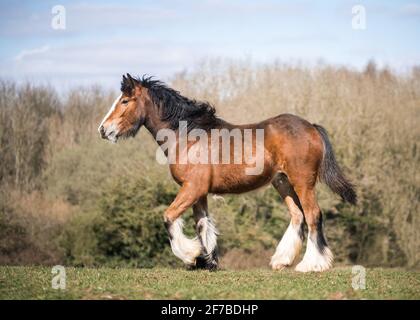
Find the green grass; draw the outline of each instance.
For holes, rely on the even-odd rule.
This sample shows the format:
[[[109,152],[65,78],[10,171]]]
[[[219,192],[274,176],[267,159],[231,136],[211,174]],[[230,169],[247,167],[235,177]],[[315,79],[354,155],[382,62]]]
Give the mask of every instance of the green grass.
[[[351,268],[338,268],[324,273],[302,274],[289,270],[278,272],[274,272],[270,270],[257,270],[237,271],[227,270],[215,272],[201,271],[189,271],[181,269],[168,269],[160,268],[154,269],[66,268],[67,288],[63,290],[55,290],[51,288],[51,280],[53,276],[49,267],[0,267],[0,299],[420,299],[420,272],[391,269],[368,269],[366,276],[366,290],[352,290],[352,276]]]

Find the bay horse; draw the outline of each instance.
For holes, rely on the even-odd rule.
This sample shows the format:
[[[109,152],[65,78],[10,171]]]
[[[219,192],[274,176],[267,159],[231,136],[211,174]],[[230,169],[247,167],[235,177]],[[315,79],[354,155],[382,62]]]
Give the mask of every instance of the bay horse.
[[[122,138],[134,137],[142,126],[145,126],[161,147],[165,144],[159,138],[159,133],[163,130],[172,130],[178,139],[166,146],[165,155],[168,156],[168,150],[178,147],[182,121],[187,123],[187,130],[198,129],[202,132],[209,133],[216,129],[225,129],[229,132],[235,130],[240,133],[253,129],[252,138],[256,142],[256,130],[263,130],[263,169],[257,174],[247,174],[246,170],[250,168],[252,164],[242,162],[226,163],[181,163],[181,154],[177,154],[175,162],[168,164],[173,178],[181,186],[177,196],[164,213],[164,224],[168,232],[173,253],[188,266],[213,270],[218,268],[217,239],[218,232],[213,221],[208,212],[207,194],[237,194],[253,190],[271,183],[286,203],[291,217],[290,223],[270,261],[271,269],[278,270],[293,265],[302,247],[304,240],[304,226],[306,221],[308,229],[306,250],[302,260],[297,264],[295,269],[300,272],[323,271],[332,267],[333,255],[327,243],[323,229],[322,213],[317,202],[315,186],[318,180],[323,182],[346,202],[356,204],[357,197],[354,186],[345,176],[337,163],[330,140],[324,128],[291,114],[282,114],[258,123],[243,125],[234,125],[216,116],[215,108],[208,103],[187,98],[163,83],[150,77],[134,78],[128,74],[123,76],[121,84],[121,93],[101,123],[98,129],[102,138],[115,142]],[[192,206],[197,236],[191,240],[184,235],[181,215]],[[200,150],[205,147],[212,151],[217,147],[212,139],[207,138],[188,142],[186,146],[187,151],[194,148]],[[238,141],[244,149],[248,148],[243,139]],[[256,152],[256,146],[251,145],[252,152]],[[233,144],[235,140],[230,139],[228,143]]]

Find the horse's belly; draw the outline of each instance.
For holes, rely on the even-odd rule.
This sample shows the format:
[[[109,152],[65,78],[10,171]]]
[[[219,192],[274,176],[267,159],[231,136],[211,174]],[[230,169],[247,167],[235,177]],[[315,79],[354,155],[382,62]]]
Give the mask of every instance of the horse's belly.
[[[212,181],[210,189],[210,193],[218,194],[233,193],[241,193],[251,191],[261,187],[271,182],[273,176],[270,170],[264,170],[258,174],[251,174],[254,172],[246,172],[244,167],[240,165],[227,165],[226,167],[222,165],[214,165],[213,170]]]

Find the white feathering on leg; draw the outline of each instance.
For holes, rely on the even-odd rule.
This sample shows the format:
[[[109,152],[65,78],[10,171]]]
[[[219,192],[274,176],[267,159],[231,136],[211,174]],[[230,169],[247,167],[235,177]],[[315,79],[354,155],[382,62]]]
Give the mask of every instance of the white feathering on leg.
[[[322,253],[321,253],[314,242],[312,241],[312,237],[308,234],[308,238],[306,251],[302,260],[296,267],[296,271],[303,272],[308,272],[312,271],[319,272],[327,270],[332,267],[333,259],[333,255],[330,249],[326,245]]]
[[[215,249],[217,245],[217,241],[218,231],[214,224],[213,220],[209,217],[208,218],[207,216],[200,219],[197,224],[201,229],[200,231],[200,235],[203,243],[204,248],[205,247],[208,254],[212,253],[214,249]]]
[[[195,259],[200,255],[201,249],[201,244],[198,238],[189,239],[184,235],[183,230],[183,221],[181,218],[177,218],[171,225],[169,229],[172,238],[170,240],[171,246],[173,253],[185,263],[191,265],[195,263]]]
[[[300,251],[302,246],[302,240],[299,234],[300,225],[293,225],[291,222],[277,247],[274,255],[272,256],[270,264],[274,270],[280,270],[287,266],[292,265],[295,258]]]

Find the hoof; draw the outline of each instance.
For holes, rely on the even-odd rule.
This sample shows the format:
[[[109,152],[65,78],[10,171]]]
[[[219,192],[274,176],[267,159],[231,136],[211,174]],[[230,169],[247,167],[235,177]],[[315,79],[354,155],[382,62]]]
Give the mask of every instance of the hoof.
[[[271,268],[274,270],[280,270],[278,271],[285,269],[286,267],[290,267],[293,263],[293,259],[289,257],[285,256],[276,255],[272,256],[270,263]]]
[[[302,261],[296,266],[295,270],[299,272],[322,272],[332,268],[333,260],[333,256],[329,248],[327,246],[322,254],[315,251],[316,254],[310,255],[305,255]]]
[[[332,266],[332,264],[327,262],[312,264],[306,263],[304,260],[297,265],[295,269],[296,271],[305,273],[308,272],[322,272],[327,270],[331,268]]]
[[[203,256],[205,255],[200,255],[200,256],[196,258],[195,265],[195,269],[202,269],[212,271],[214,271],[218,269],[218,263],[217,259],[212,256],[213,255],[209,255]]]
[[[272,269],[273,270],[280,271],[286,268],[287,267],[289,267],[289,265],[287,265],[279,263],[272,263],[270,264]]]

